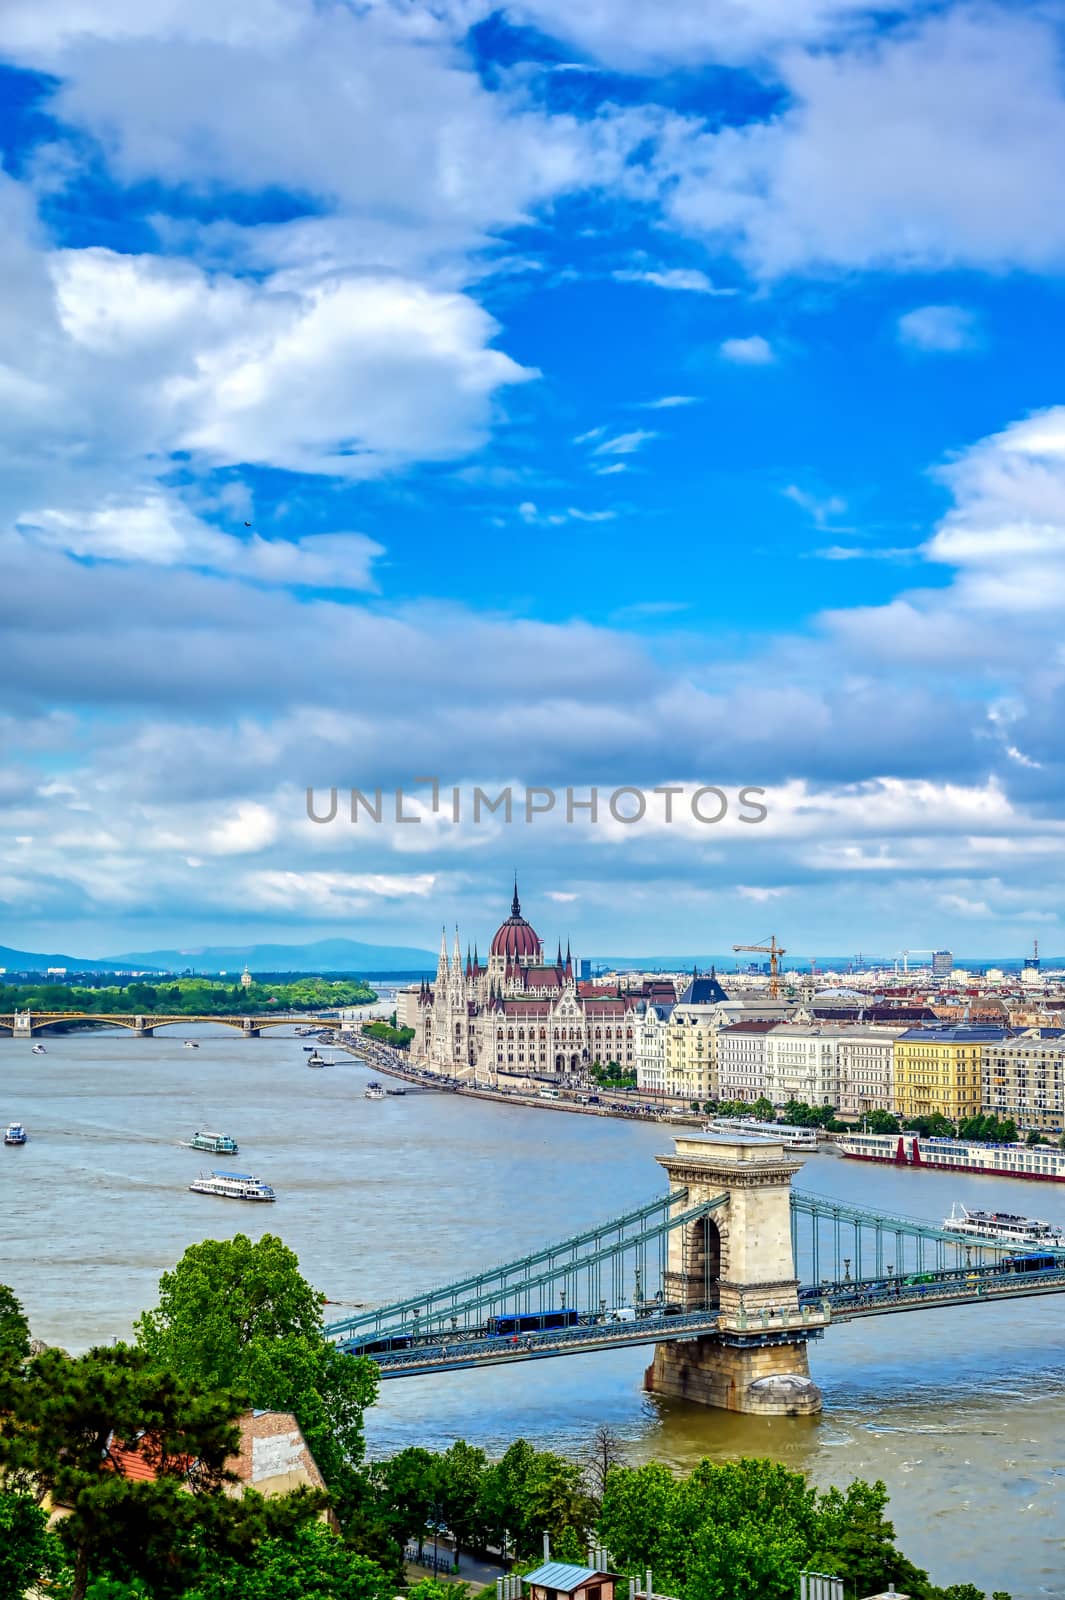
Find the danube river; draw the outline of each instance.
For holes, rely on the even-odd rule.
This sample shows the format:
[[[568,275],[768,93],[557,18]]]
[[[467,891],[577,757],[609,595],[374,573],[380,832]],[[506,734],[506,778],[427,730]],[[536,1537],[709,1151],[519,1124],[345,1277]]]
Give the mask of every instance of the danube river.
[[[501,1261],[629,1208],[664,1187],[653,1154],[670,1146],[669,1130],[434,1093],[366,1101],[367,1069],[339,1052],[334,1067],[309,1072],[299,1040],[275,1033],[250,1041],[216,1027],[196,1030],[199,1050],[184,1049],[180,1028],[141,1041],[121,1031],[44,1039],[47,1054],[32,1056],[29,1042],[0,1039],[0,1121],[25,1121],[31,1140],[23,1149],[0,1149],[0,1278],[20,1295],[37,1336],[73,1350],[127,1335],[137,1311],[153,1302],[158,1274],[199,1238],[275,1231],[298,1253],[304,1271],[338,1306],[378,1303]],[[681,1469],[704,1457],[771,1454],[823,1486],[858,1476],[886,1480],[901,1547],[941,1583],[966,1580],[1019,1597],[1065,1596],[1065,1296],[888,1317],[837,1327],[811,1349],[811,1371],[825,1393],[824,1415],[803,1420],[745,1418],[647,1397],[640,1389],[648,1352],[637,1349],[386,1384],[367,1425],[370,1450],[382,1454],[413,1442],[439,1448],[460,1436],[496,1452],[520,1434],[540,1445],[577,1454],[600,1421],[622,1434],[633,1462],[655,1458]],[[909,1215],[941,1220],[955,1200],[1065,1220],[1065,1187],[879,1168],[821,1155],[809,1159],[796,1184],[806,1189]],[[252,1207],[190,1194],[186,1185],[208,1159],[178,1145],[200,1126],[234,1134],[242,1149],[234,1165],[275,1185],[276,1206]]]

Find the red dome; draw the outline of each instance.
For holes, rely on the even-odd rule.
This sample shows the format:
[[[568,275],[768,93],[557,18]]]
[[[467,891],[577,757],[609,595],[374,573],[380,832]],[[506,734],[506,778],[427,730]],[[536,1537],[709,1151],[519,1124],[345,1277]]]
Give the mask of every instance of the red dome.
[[[491,944],[491,955],[516,963],[522,960],[539,960],[541,950],[541,943],[531,925],[522,917],[516,883],[511,915],[498,929]]]

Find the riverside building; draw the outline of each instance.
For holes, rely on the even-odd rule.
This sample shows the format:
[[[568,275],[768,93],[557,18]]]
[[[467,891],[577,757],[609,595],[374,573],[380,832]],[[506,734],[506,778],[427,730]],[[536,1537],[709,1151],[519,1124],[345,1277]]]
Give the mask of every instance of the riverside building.
[[[1065,1036],[1060,1029],[1048,1030],[1030,1029],[1017,1038],[1005,1038],[985,1043],[982,1050],[982,1110],[1003,1120],[1012,1118],[1020,1129],[1059,1134],[1065,1131]]]
[[[963,1024],[956,1026],[927,1027],[907,1030],[895,1040],[894,1053],[896,1110],[904,1119],[941,1114],[954,1123],[980,1114],[982,1099],[982,1052],[985,1047],[1008,1037],[1005,1028]]]

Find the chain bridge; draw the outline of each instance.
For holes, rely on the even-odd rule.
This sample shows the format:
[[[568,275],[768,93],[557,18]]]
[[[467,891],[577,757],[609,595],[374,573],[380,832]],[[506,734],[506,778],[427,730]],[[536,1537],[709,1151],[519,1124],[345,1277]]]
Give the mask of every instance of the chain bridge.
[[[797,1415],[819,1411],[821,1394],[809,1376],[807,1345],[838,1321],[1065,1292],[1065,1250],[1018,1252],[1017,1246],[962,1236],[920,1219],[882,1213],[790,1189],[792,1176],[803,1165],[772,1140],[676,1137],[674,1154],[657,1157],[670,1179],[669,1191],[614,1219],[500,1266],[328,1325],[326,1332],[342,1349],[374,1358],[383,1379],[541,1359],[634,1345],[655,1347],[645,1380],[648,1390],[740,1411]]]
[[[151,1037],[158,1028],[181,1024],[186,1026],[213,1023],[236,1030],[248,1037],[258,1037],[263,1029],[296,1024],[321,1029],[334,1029],[338,1026],[336,1016],[303,1013],[258,1015],[254,1016],[235,1014],[122,1014],[75,1011],[24,1011],[0,1015],[0,1028],[10,1031],[15,1038],[30,1037],[55,1024],[74,1023],[90,1023],[121,1027],[143,1037]]]

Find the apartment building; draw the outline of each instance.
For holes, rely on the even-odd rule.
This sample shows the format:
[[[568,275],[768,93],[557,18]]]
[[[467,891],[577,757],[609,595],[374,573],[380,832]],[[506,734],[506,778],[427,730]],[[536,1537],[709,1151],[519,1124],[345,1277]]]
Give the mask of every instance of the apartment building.
[[[894,1041],[907,1031],[902,1028],[856,1026],[842,1029],[838,1037],[839,1098],[836,1105],[842,1117],[855,1119],[872,1110],[895,1111]]]
[[[839,1098],[839,1068],[838,1055],[839,1029],[829,1024],[821,1026],[782,1025],[771,1030],[764,1039],[764,1094],[777,1108],[793,1100],[816,1106],[837,1106]]]
[[[981,1063],[983,1112],[1005,1119],[1013,1119],[1021,1129],[1060,1134],[1065,1130],[1065,1033],[1060,1029],[1033,1029],[1015,1038],[1005,1038],[983,1044]]]
[[[775,1029],[786,1025],[767,1019],[738,1022],[720,1029],[716,1036],[716,1064],[717,1100],[751,1104],[766,1093],[766,1041]]]
[[[980,1114],[982,1107],[982,1052],[985,1046],[1000,1042],[1008,1036],[1002,1027],[963,1025],[909,1029],[894,1041],[894,1055],[896,1111],[905,1119],[939,1113],[954,1122]]]
[[[635,1062],[638,1090],[651,1095],[666,1095],[666,1041],[669,1019],[675,1006],[667,1002],[647,1002],[639,1012],[635,1024]]]

